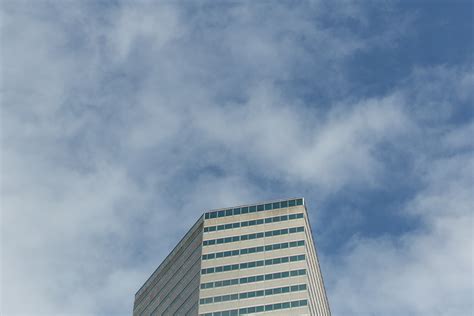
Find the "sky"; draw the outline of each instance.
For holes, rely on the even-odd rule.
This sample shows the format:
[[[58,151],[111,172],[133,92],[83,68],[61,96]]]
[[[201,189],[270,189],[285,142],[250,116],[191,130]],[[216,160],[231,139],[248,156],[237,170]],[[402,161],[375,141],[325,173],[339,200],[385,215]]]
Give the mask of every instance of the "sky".
[[[333,316],[410,315],[470,315],[474,314],[473,233],[474,185],[474,126],[473,1],[348,1],[90,1],[2,0],[0,11],[1,48],[0,79],[1,286],[0,314],[5,315],[131,315],[135,293],[202,213],[210,209],[292,197],[305,197],[330,304]]]

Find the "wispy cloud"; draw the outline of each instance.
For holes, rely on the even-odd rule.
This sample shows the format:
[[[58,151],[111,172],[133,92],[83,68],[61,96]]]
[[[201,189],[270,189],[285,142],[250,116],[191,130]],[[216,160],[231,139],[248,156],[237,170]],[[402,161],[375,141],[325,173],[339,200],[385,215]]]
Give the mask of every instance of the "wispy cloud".
[[[384,58],[386,46],[396,51],[409,30],[414,33],[417,15],[405,14],[395,5],[388,4],[380,10],[378,3],[341,2],[330,5],[317,2],[291,3],[189,3],[178,5],[149,2],[101,2],[7,1],[2,4],[1,116],[2,272],[2,314],[130,315],[134,293],[204,209],[285,196],[304,195],[315,212],[314,225],[331,306],[335,315],[460,315],[472,312],[472,205],[473,170],[472,151],[472,64],[410,65],[408,75],[386,73],[395,85],[368,93],[352,76],[363,67],[376,67],[377,61],[357,65],[362,53]]]

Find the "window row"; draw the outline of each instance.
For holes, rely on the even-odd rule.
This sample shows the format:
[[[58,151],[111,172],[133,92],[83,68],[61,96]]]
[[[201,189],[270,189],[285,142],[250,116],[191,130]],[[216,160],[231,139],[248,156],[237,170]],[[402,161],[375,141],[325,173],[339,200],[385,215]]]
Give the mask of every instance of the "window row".
[[[215,267],[205,268],[201,270],[201,274],[207,274],[225,272],[229,271],[245,269],[265,266],[274,265],[284,263],[300,261],[305,260],[305,255],[304,254],[300,255],[296,255],[292,256],[261,260],[237,264],[233,264]]]
[[[249,248],[239,249],[207,254],[202,255],[202,260],[209,260],[219,258],[249,254],[264,252],[282,249],[293,248],[293,247],[304,246],[304,240],[299,240],[301,241],[296,241],[281,243],[262,246],[253,247]]]
[[[300,270],[295,270],[279,272],[252,276],[232,279],[218,281],[205,283],[201,284],[201,289],[207,289],[235,285],[252,283],[264,281],[274,280],[291,277],[295,277],[299,276],[306,275],[306,269],[298,269]]]
[[[228,294],[219,296],[204,298],[200,299],[200,305],[208,304],[224,302],[230,301],[247,299],[251,298],[284,294],[292,292],[304,291],[307,287],[306,284],[298,284],[300,285],[295,285],[275,288],[258,290],[254,291],[240,293]]]
[[[303,218],[304,214],[299,212],[298,214],[294,214],[279,216],[247,221],[238,222],[213,226],[204,227],[204,232],[211,232],[236,228],[245,227],[270,223],[272,223]]]
[[[257,212],[271,210],[296,206],[303,205],[303,199],[293,199],[295,200],[290,200],[272,203],[262,204],[245,207],[233,208],[225,210],[213,211],[205,213],[205,219],[210,219],[238,215]]]
[[[303,307],[308,305],[308,301],[306,300],[299,300],[287,302],[279,303],[249,307],[243,308],[217,312],[201,314],[200,316],[234,316],[251,314],[261,312],[265,312],[269,311],[285,309]]]
[[[304,228],[303,226],[297,227],[281,229],[270,231],[256,233],[248,234],[237,236],[225,237],[216,239],[212,239],[203,241],[203,246],[205,246],[235,242],[255,239],[283,235],[290,234],[300,232],[304,232]]]

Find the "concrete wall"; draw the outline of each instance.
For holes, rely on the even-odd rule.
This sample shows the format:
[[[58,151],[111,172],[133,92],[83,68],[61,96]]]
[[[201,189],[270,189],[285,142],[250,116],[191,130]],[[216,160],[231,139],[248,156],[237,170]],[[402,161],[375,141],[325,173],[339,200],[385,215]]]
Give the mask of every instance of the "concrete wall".
[[[200,305],[199,314],[263,305],[311,298],[308,291],[303,291],[232,301]],[[238,293],[281,287],[298,284],[309,284],[308,275],[296,277],[216,288],[212,289],[201,289],[199,298],[204,298],[219,295]],[[309,269],[307,261],[290,262],[276,265],[202,275],[201,283],[279,272],[305,268]],[[307,254],[306,246],[256,253],[202,261],[202,268],[212,267],[231,264],[303,254]],[[252,247],[308,239],[304,231],[298,233],[268,237],[203,247],[203,254],[213,253],[221,251],[239,249]],[[247,227],[204,233],[204,240],[240,235],[286,228],[306,226],[305,218],[281,222],[271,223]],[[204,226],[211,226],[223,224],[264,218],[305,212],[303,205],[281,209],[205,220]],[[259,315],[269,314],[274,315],[311,315],[309,306],[295,308],[267,313],[259,313]]]
[[[210,219],[200,218],[136,294],[133,315],[202,315],[209,313],[292,301],[307,300],[309,305],[277,311],[258,313],[260,315],[302,315],[331,316],[307,212],[305,204],[285,208]],[[224,295],[297,285],[306,284],[306,290],[223,302],[216,302],[208,304],[200,304],[200,299]],[[281,272],[292,271],[306,268],[306,274],[277,279],[212,288],[200,289],[200,284],[211,282]],[[239,263],[293,256],[305,254],[304,260],[216,273],[201,274],[201,269]],[[203,241],[225,237],[242,235],[304,226],[304,232],[281,235],[206,246],[202,245]],[[225,251],[283,243],[303,240],[306,244],[282,249],[203,260],[201,255]],[[304,214],[303,218],[203,233],[205,227],[300,213]]]
[[[183,238],[137,293],[135,299],[133,316],[143,315],[198,315],[198,307],[200,278],[202,247],[202,233],[203,221],[201,217],[187,234]]]

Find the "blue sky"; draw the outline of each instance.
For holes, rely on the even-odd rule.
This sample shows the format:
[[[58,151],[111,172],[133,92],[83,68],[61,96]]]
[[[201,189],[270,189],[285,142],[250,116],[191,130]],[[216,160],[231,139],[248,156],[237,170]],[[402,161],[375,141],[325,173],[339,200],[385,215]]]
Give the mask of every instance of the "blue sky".
[[[131,315],[134,293],[199,216],[207,209],[303,195],[308,205],[333,315],[470,315],[473,311],[473,194],[474,176],[473,145],[473,3],[468,1],[240,1],[215,3],[211,1],[5,1],[1,4],[1,228],[1,311],[3,315]]]

